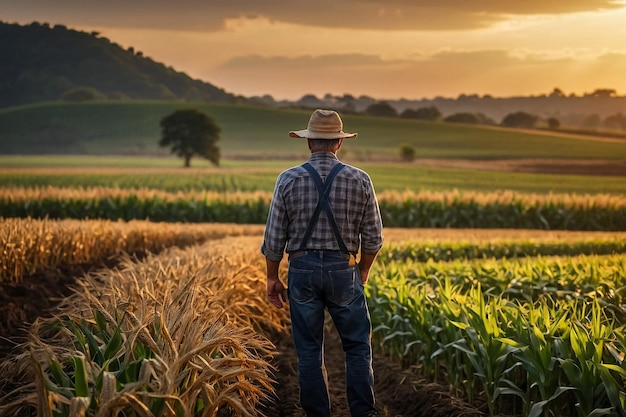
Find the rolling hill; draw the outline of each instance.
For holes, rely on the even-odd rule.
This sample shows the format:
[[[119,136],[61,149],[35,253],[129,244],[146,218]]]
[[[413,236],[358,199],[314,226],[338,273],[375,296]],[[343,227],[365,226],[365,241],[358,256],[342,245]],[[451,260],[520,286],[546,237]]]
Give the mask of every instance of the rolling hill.
[[[212,116],[223,130],[219,144],[225,158],[283,159],[306,153],[306,147],[300,140],[287,137],[289,130],[305,128],[311,110],[286,109],[219,103],[197,103],[166,101],[108,101],[77,103],[57,102],[15,107],[0,111],[0,154],[48,154],[137,155],[168,154],[167,150],[157,147],[160,136],[159,120],[163,117],[180,108],[195,108]],[[344,151],[356,159],[365,160],[389,160],[397,157],[400,145],[408,144],[417,149],[417,158],[483,160],[540,158],[545,159],[626,160],[626,141],[600,141],[592,137],[575,139],[567,135],[541,131],[529,131],[482,126],[356,115],[343,115],[345,128],[360,133],[356,140],[345,140]]]
[[[154,61],[133,48],[126,49],[95,32],[88,33],[70,29],[62,25],[51,27],[46,24],[35,23],[25,26],[0,22],[0,102],[0,108],[44,101],[80,99],[86,97],[124,99],[160,99],[231,102],[241,99],[211,84],[191,78],[187,75],[163,64]]]

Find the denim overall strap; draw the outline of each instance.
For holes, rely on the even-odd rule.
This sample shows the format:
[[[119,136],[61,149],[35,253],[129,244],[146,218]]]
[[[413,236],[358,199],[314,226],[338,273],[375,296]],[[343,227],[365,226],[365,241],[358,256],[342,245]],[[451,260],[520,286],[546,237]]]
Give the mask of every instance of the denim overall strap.
[[[324,183],[316,170],[307,162],[302,165],[309,173],[315,184],[318,190],[319,196],[318,202],[299,249],[299,251],[304,251],[316,224],[322,209],[324,209],[332,228],[336,239],[342,253],[350,253],[342,238],[331,208],[328,199],[332,183],[335,177],[346,165],[340,163],[336,164],[332,169]]]

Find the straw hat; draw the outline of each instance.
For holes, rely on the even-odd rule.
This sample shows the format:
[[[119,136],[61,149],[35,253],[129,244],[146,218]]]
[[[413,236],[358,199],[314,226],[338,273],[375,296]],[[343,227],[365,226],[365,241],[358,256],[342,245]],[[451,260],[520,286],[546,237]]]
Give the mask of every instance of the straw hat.
[[[312,139],[328,139],[351,138],[356,138],[357,133],[348,133],[343,131],[343,123],[337,111],[317,109],[313,113],[310,118],[308,124],[307,129],[288,132],[290,137],[294,137]]]

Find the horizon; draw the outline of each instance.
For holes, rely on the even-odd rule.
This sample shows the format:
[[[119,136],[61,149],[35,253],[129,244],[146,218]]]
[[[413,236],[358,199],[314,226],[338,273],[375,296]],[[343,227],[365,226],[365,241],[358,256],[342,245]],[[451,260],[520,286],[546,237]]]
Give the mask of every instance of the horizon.
[[[617,96],[626,95],[626,46],[622,42],[626,37],[626,0],[559,0],[546,4],[541,0],[522,3],[482,0],[468,4],[461,0],[451,0],[443,5],[431,5],[426,1],[393,0],[382,3],[357,3],[352,0],[337,5],[323,0],[313,5],[299,0],[284,4],[277,0],[265,2],[262,6],[205,2],[201,4],[183,3],[137,1],[130,4],[114,1],[103,4],[85,4],[76,0],[59,0],[51,4],[43,0],[28,0],[15,4],[7,0],[0,0],[0,12],[5,23],[63,25],[71,29],[98,33],[126,49],[131,47],[154,60],[233,94],[247,97],[269,95],[276,100],[296,101],[309,94],[322,98],[327,94],[375,97],[381,100],[428,100],[466,96],[505,98],[549,95],[557,87],[566,96],[583,96],[599,89],[614,90]]]

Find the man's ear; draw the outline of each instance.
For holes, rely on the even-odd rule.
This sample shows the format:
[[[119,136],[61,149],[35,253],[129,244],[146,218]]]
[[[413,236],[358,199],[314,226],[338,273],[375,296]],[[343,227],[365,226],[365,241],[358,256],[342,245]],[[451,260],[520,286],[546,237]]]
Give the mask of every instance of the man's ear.
[[[307,142],[309,150],[312,151],[312,148],[310,139],[307,138]]]
[[[340,149],[343,143],[343,138],[340,138],[339,141],[337,149],[338,150]]]

